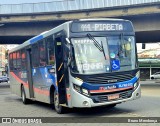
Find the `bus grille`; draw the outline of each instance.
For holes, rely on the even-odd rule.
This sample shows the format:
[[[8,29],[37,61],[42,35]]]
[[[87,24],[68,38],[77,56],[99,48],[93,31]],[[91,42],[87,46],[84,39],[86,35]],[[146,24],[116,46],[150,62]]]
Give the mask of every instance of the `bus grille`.
[[[117,99],[112,100],[108,100],[108,96],[106,95],[101,95],[93,96],[92,99],[94,103],[98,103],[109,102],[113,101],[120,100],[128,98],[132,97],[131,96],[133,91],[132,90],[128,90],[130,91],[127,91],[119,93],[119,98]]]
[[[122,75],[117,75],[109,76],[111,75],[107,76],[109,75],[103,76],[105,75],[101,76],[93,77],[88,77],[86,80],[87,83],[96,84],[105,84],[112,83],[121,82],[129,80],[133,78],[133,75],[131,74],[124,74]]]

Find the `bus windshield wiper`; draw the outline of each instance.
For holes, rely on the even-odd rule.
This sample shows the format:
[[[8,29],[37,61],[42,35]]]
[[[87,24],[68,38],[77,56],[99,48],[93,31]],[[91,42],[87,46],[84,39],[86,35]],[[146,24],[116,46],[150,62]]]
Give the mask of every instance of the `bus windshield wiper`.
[[[102,46],[96,41],[98,40],[95,40],[95,39],[92,35],[88,33],[87,36],[87,37],[93,41],[95,46],[102,52],[103,50]]]
[[[106,58],[103,45],[102,40],[100,45],[99,42],[96,40],[95,39],[92,35],[88,33],[87,36],[87,37],[93,41],[95,46],[102,52],[103,52],[105,59],[106,61]]]

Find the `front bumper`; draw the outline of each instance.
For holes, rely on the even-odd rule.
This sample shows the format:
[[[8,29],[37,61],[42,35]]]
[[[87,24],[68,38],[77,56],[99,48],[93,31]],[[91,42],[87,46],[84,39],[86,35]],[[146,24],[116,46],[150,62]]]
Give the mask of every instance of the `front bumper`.
[[[68,107],[78,107],[82,108],[91,107],[101,106],[113,104],[117,104],[119,103],[128,101],[137,99],[141,97],[141,90],[140,83],[138,86],[133,92],[131,96],[132,97],[121,99],[122,100],[109,101],[101,103],[97,103],[93,102],[94,101],[90,98],[83,95],[79,93],[73,89],[72,92],[72,96],[71,94],[72,99],[72,103],[70,104],[73,105]],[[88,104],[83,104],[86,103]]]

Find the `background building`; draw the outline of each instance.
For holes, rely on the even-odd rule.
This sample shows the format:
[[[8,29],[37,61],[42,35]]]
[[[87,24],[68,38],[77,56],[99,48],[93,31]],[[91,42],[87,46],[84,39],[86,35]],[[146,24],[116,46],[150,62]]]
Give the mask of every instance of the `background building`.
[[[147,45],[146,43],[146,48],[144,49],[141,48],[141,46],[137,46],[138,48],[138,58],[139,64],[141,75],[141,79],[150,79],[150,76],[155,73],[158,72],[160,72],[160,44],[158,43],[154,44],[152,43],[148,43]]]
[[[0,76],[5,75],[6,75],[5,69],[6,63],[7,65],[6,52],[7,50],[5,46],[1,45],[0,46]]]

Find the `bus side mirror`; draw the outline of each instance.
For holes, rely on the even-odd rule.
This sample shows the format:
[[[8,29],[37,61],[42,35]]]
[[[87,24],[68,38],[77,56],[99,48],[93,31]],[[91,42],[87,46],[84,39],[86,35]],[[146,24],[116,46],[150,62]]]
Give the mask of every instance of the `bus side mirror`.
[[[70,40],[67,38],[66,37],[66,41],[70,44]]]
[[[64,62],[68,65],[66,66],[70,66],[71,62],[71,58],[69,56],[67,59],[67,56],[64,60]]]
[[[70,66],[71,64],[71,58],[69,57],[68,59],[67,66]]]

